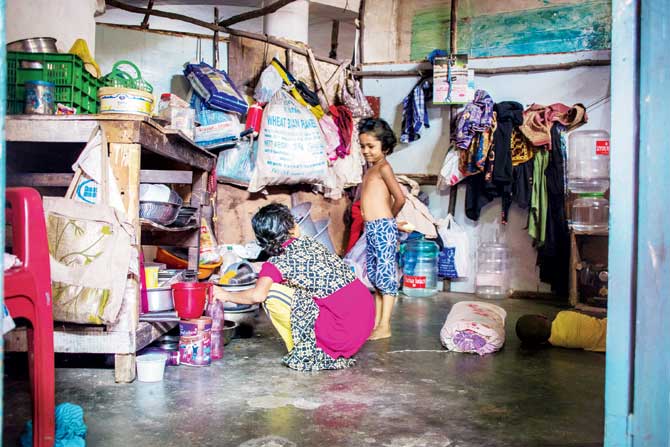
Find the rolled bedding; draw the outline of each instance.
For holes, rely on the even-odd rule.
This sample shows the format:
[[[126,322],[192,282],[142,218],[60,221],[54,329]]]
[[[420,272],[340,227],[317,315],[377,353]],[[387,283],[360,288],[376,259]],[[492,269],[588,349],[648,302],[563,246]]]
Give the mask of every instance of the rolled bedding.
[[[503,345],[505,341],[505,325],[506,311],[500,307],[490,303],[470,301],[463,301],[455,304],[449,313],[445,323],[440,332],[440,338],[443,345],[450,351],[472,353],[483,355],[498,351]]]

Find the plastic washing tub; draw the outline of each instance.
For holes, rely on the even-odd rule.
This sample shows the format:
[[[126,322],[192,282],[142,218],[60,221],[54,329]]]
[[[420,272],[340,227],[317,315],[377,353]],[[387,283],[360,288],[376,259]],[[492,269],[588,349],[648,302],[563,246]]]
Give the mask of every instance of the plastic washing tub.
[[[318,233],[315,225],[311,218],[310,214],[312,205],[310,202],[305,202],[296,206],[291,209],[291,213],[293,216],[301,231],[302,235],[309,236],[314,236]]]
[[[142,382],[157,382],[163,379],[167,356],[163,353],[150,353],[136,357],[137,375],[137,379]]]

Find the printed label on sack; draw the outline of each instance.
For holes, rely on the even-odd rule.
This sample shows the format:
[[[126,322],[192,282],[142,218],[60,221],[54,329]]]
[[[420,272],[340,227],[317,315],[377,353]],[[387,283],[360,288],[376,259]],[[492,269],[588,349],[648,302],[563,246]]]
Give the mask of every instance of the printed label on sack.
[[[610,141],[608,140],[596,140],[596,155],[605,155],[609,156],[610,150]]]
[[[411,288],[426,288],[426,276],[411,276],[405,275],[403,282],[404,287]]]

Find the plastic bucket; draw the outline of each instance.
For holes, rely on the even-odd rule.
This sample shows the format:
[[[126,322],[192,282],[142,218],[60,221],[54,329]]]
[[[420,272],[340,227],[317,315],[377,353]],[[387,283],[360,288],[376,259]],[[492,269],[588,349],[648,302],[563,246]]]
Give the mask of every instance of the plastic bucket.
[[[318,220],[315,225],[317,232],[314,238],[328,248],[329,251],[336,254],[336,252],[331,239],[329,235],[328,228],[330,223],[330,219]]]
[[[202,316],[204,310],[207,302],[207,298],[211,297],[212,289],[211,291],[212,283],[201,283],[179,282],[172,285],[174,303],[174,307],[180,319],[196,319]]]
[[[163,353],[151,353],[136,357],[137,379],[142,382],[157,382],[163,379],[167,356]]]
[[[313,221],[311,220],[310,213],[312,205],[310,202],[305,202],[296,206],[291,209],[291,213],[299,226],[302,235],[310,236],[314,236],[318,233],[315,225]]]

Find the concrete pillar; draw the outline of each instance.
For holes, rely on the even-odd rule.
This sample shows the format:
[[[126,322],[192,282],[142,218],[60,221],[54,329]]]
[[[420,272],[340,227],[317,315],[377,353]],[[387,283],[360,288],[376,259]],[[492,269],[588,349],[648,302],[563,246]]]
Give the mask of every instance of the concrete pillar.
[[[6,7],[6,38],[7,42],[34,37],[52,37],[57,39],[57,46],[60,52],[67,52],[77,38],[85,39],[92,54],[95,50],[95,20],[94,16],[97,4],[96,0],[7,0]]]
[[[273,36],[308,43],[309,17],[309,4],[308,0],[297,0],[283,7],[274,13],[264,17],[264,33]]]

